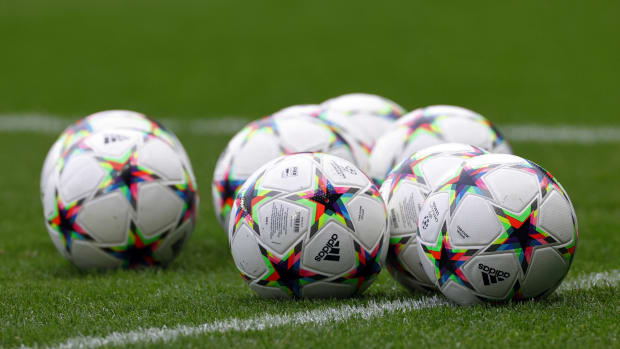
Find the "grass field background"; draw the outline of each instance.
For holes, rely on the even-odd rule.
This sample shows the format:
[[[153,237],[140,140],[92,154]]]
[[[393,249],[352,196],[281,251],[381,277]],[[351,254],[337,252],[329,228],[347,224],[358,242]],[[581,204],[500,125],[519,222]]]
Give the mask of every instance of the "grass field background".
[[[620,2],[589,2],[447,3],[334,1],[239,3],[227,1],[119,1],[95,2],[26,0],[0,3],[0,114],[52,114],[70,120],[101,109],[130,108],[158,117],[178,120],[226,116],[257,117],[291,104],[317,102],[342,93],[362,91],[388,96],[408,108],[437,103],[458,104],[476,109],[498,124],[620,125],[618,112],[620,69],[619,25]],[[343,301],[267,301],[254,296],[238,275],[230,257],[226,237],[214,218],[210,200],[210,182],[215,161],[231,135],[179,134],[193,162],[202,198],[198,227],[188,246],[168,269],[82,274],[57,253],[45,231],[39,199],[38,179],[44,156],[56,137],[51,134],[5,132],[0,135],[0,187],[0,347],[56,344],[80,335],[102,336],[147,327],[194,325],[229,317],[248,318],[266,312],[275,314],[382,300],[412,297],[384,272],[364,297]],[[389,315],[371,320],[354,319],[331,325],[290,326],[271,330],[207,335],[176,340],[171,344],[181,347],[225,346],[294,347],[411,347],[416,346],[609,347],[618,345],[618,285],[565,292],[544,301],[494,307],[438,308]],[[569,277],[619,268],[620,189],[617,185],[620,157],[618,143],[584,145],[515,142],[515,152],[539,163],[556,175],[571,196],[580,222],[580,241]]]

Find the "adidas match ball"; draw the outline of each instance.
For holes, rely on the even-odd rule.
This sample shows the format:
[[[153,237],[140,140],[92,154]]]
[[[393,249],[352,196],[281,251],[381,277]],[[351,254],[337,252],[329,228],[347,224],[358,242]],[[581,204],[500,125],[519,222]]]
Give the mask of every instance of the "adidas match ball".
[[[449,176],[453,176],[459,171],[462,164],[467,159],[488,153],[478,147],[457,143],[448,143],[430,147],[415,153],[395,167],[390,173],[380,189],[383,198],[387,206],[390,225],[390,240],[386,265],[392,276],[400,283],[411,291],[426,291],[435,289],[434,284],[424,272],[419,256],[417,244],[417,226],[419,212],[428,194],[440,184]]]
[[[355,119],[345,113],[325,108],[322,105],[308,104],[306,105],[295,105],[287,107],[273,114],[273,118],[286,118],[302,116],[307,116],[317,118],[323,121],[336,133],[340,135],[352,144],[355,155],[355,163],[363,172],[368,172],[368,159],[370,155],[371,148],[374,141],[368,139],[364,130]]]
[[[111,129],[88,134],[64,151],[51,172],[43,190],[43,204],[46,227],[53,242],[60,253],[81,269],[104,269],[120,267],[134,267],[142,265],[165,265],[172,261],[182,248],[194,229],[198,196],[190,165],[177,150],[178,145],[153,133],[127,129]]]
[[[169,143],[173,144],[177,152],[183,157],[187,164],[189,164],[189,159],[181,144],[172,132],[156,121],[140,113],[127,110],[109,110],[95,113],[88,116],[82,119],[65,129],[50,149],[45,159],[41,175],[40,187],[42,191],[50,174],[58,161],[72,145],[78,142],[85,137],[95,132],[111,129],[133,129],[151,133],[166,139]]]
[[[457,303],[466,304],[540,298],[550,294],[558,287],[570,268],[574,256],[577,240],[577,219],[568,195],[557,180],[548,172],[534,163],[513,155],[488,154],[478,156],[465,161],[461,169],[428,196],[419,214],[418,252],[427,276],[434,281],[444,295]]]
[[[216,216],[223,228],[227,229],[228,220],[234,197],[239,188],[251,174],[264,164],[282,155],[303,152],[320,152],[332,154],[357,164],[364,161],[366,156],[363,149],[348,134],[343,133],[316,117],[298,113],[290,113],[286,115],[269,116],[253,122],[246,126],[233,137],[219,158],[214,172],[212,186],[213,204]]]
[[[229,238],[233,259],[242,276],[256,293],[264,297],[305,297],[309,298],[346,297],[361,293],[370,286],[381,269],[387,252],[388,237],[386,207],[378,191],[365,174],[350,162],[332,155],[317,153],[307,153],[280,157],[258,169],[242,186],[233,204],[229,226]]]
[[[464,108],[452,106],[432,106],[412,111],[395,122],[394,126],[383,135],[377,142],[370,156],[369,175],[377,184],[381,184],[394,166],[417,151],[433,145],[452,142],[470,144],[484,149],[493,153],[511,153],[511,148],[491,122],[479,114]]]
[[[322,105],[327,111],[336,112],[349,117],[361,130],[363,142],[368,145],[371,150],[378,138],[392,126],[393,122],[405,114],[406,110],[394,102],[386,98],[377,95],[361,93],[352,93],[343,95],[323,102]]]

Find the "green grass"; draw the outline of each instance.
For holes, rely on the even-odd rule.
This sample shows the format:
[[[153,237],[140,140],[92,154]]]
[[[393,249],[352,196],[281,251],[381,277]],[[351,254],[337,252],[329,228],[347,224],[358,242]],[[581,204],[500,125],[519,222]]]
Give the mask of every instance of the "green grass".
[[[618,125],[620,46],[616,45],[620,30],[617,24],[618,2],[537,1],[472,3],[323,1],[304,2],[156,1],[111,1],[101,2],[23,0],[0,3],[0,113],[49,113],[70,118],[109,108],[128,108],[167,118],[217,117],[223,115],[257,117],[291,104],[318,102],[338,94],[355,91],[373,92],[388,96],[408,108],[437,103],[459,104],[478,110],[498,123],[589,124]],[[198,227],[180,257],[167,269],[82,273],[62,258],[54,248],[44,227],[39,198],[39,171],[54,135],[0,132],[0,347],[58,343],[79,335],[100,336],[139,328],[198,324],[231,317],[250,318],[264,312],[275,314],[389,299],[412,297],[384,272],[364,297],[341,301],[270,301],[257,298],[240,278],[230,256],[225,235],[214,218],[210,200],[210,181],[215,162],[229,137],[179,134],[192,160],[202,196]],[[614,286],[564,292],[545,301],[489,307],[445,307],[393,314],[369,320],[355,318],[339,323],[181,338],[171,344],[176,347],[452,347],[618,347],[618,284]],[[569,279],[587,273],[619,269],[620,189],[617,184],[620,161],[619,145],[515,144],[515,152],[540,164],[555,174],[571,195],[580,222],[580,241]]]
[[[13,347],[23,344],[54,344],[79,335],[102,336],[114,331],[123,332],[141,327],[154,327],[197,324],[230,317],[249,318],[264,312],[276,314],[344,304],[363,304],[370,301],[412,297],[384,272],[364,297],[343,301],[276,301],[262,300],[253,294],[238,275],[228,251],[226,237],[213,216],[209,194],[209,182],[216,155],[226,142],[227,136],[206,138],[190,134],[180,135],[193,161],[202,193],[199,225],[187,248],[169,268],[137,271],[116,271],[108,273],[82,273],[62,258],[53,247],[44,228],[38,196],[38,170],[46,149],[54,137],[39,134],[3,134],[4,151],[0,153],[0,163],[13,163],[0,184],[2,210],[5,214],[0,226],[3,241],[0,253],[0,346]],[[485,345],[540,346],[550,343],[569,347],[617,345],[617,284],[616,287],[564,292],[545,301],[494,307],[452,308],[427,309],[403,314],[398,313],[368,321],[357,319],[326,326],[313,325],[243,333],[212,334],[194,338],[182,338],[172,343],[176,346],[190,347],[231,345],[241,347],[249,345],[287,347],[297,344],[315,346],[368,344],[377,348],[389,343],[395,347],[418,345]],[[576,259],[568,278],[587,273],[617,269],[619,260],[616,254],[620,238],[615,232],[620,228],[616,218],[620,212],[620,194],[614,185],[620,162],[616,149],[607,146],[539,145],[516,143],[515,150],[524,156],[543,164],[556,175],[570,193],[580,219],[580,239]],[[201,151],[205,147],[216,150],[212,154]],[[575,169],[574,157],[580,159],[579,168]],[[602,160],[611,165],[600,166]],[[24,139],[30,140],[26,148]]]

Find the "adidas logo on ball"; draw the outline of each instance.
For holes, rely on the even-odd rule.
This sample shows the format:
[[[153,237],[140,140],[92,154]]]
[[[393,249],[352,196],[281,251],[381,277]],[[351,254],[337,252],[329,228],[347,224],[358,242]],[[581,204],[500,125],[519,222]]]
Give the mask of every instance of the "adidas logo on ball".
[[[506,279],[506,278],[510,277],[510,273],[484,265],[484,264],[479,263],[478,266],[481,271],[482,276],[484,285],[487,286],[491,284],[495,284]]]
[[[338,238],[338,234],[333,234],[323,247],[315,257],[314,259],[317,261],[325,260],[330,261],[340,261],[340,251]]]

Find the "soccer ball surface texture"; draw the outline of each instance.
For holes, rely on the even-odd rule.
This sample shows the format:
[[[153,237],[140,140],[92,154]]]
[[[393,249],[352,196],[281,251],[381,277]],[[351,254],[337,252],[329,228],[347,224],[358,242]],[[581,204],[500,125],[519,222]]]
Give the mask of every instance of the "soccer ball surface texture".
[[[81,269],[100,269],[146,265],[165,265],[174,259],[192,233],[195,223],[198,195],[189,163],[176,151],[177,145],[152,133],[126,129],[111,129],[86,135],[64,152],[53,169],[43,189],[43,205],[46,225],[52,241],[61,254]]]
[[[352,93],[329,99],[321,104],[326,110],[341,113],[349,117],[361,129],[363,142],[369,145],[371,150],[379,137],[390,128],[394,121],[406,113],[405,109],[394,102],[386,98],[372,94],[358,93]]]
[[[488,153],[478,147],[457,143],[448,143],[430,147],[415,153],[395,167],[390,173],[380,190],[387,207],[390,224],[390,240],[387,261],[388,270],[395,279],[411,291],[435,289],[434,282],[430,280],[424,271],[419,256],[417,242],[417,228],[419,212],[428,194],[450,176],[454,176],[459,171],[462,164],[467,159]]]
[[[240,189],[231,212],[229,227],[229,238],[233,259],[242,276],[256,293],[265,297],[346,297],[361,293],[370,286],[380,271],[387,252],[388,235],[385,205],[376,188],[367,177],[354,164],[335,156],[319,153],[288,155],[276,159],[257,170]]]
[[[369,175],[377,184],[381,184],[394,166],[417,151],[433,145],[453,142],[473,145],[494,153],[511,153],[510,147],[496,128],[484,117],[474,112],[464,108],[451,106],[432,106],[412,111],[396,121],[393,127],[388,130],[377,142],[370,156]]]
[[[45,183],[58,161],[68,150],[73,145],[92,133],[110,129],[133,129],[151,133],[160,137],[167,139],[185,159],[188,164],[189,160],[181,144],[172,132],[156,121],[140,113],[127,110],[109,110],[92,114],[82,119],[65,129],[51,148],[46,157],[42,171],[40,186],[42,191],[45,186]]]
[[[548,172],[532,162],[513,155],[488,154],[474,157],[464,162],[460,171],[429,195],[419,214],[418,252],[427,276],[434,281],[444,295],[457,303],[468,304],[483,302],[497,302],[546,297],[558,287],[570,268],[574,256],[577,240],[577,219],[568,195],[556,179]]]
[[[321,105],[310,104],[306,105],[295,105],[287,107],[273,114],[273,118],[283,118],[303,116],[307,116],[317,118],[323,121],[333,130],[347,139],[347,141],[355,143],[353,148],[362,150],[364,152],[356,151],[355,158],[355,164],[364,171],[368,171],[368,159],[374,140],[368,138],[367,134],[359,120],[352,118],[349,114],[331,109],[326,108]]]
[[[362,148],[345,133],[343,133],[316,117],[297,113],[291,113],[287,115],[271,116],[252,122],[236,134],[230,141],[218,160],[214,173],[212,187],[213,203],[216,216],[223,228],[227,229],[230,211],[235,194],[241,186],[253,172],[266,163],[282,155],[304,152],[320,152],[333,154],[356,164],[366,158]]]

